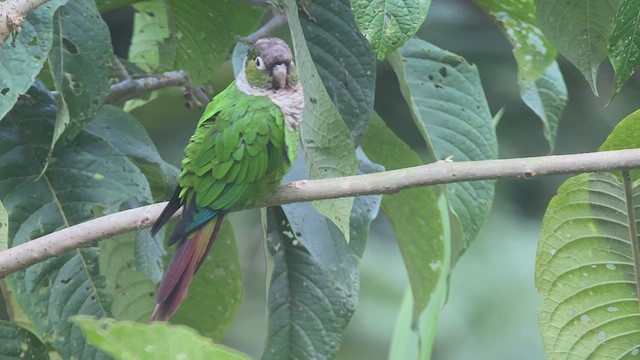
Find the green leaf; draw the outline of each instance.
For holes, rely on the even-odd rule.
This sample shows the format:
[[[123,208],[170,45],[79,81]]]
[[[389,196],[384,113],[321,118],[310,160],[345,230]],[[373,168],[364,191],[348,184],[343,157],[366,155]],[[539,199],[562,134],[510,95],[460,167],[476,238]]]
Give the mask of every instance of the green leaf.
[[[351,5],[355,18],[358,27],[371,44],[379,59],[382,60],[390,53],[396,50],[408,41],[417,31],[425,20],[431,1],[429,0],[351,0]]]
[[[438,195],[436,187],[421,187],[402,191],[396,194],[383,196],[382,206],[393,228],[404,260],[413,294],[413,311],[412,321],[416,321],[430,302],[434,293],[443,270],[449,266],[446,260],[446,254],[447,240],[444,236],[442,221],[443,216],[438,208]],[[378,116],[374,114],[369,128],[363,139],[362,145],[364,150],[373,161],[382,165],[388,170],[422,165],[422,161],[416,153],[390,130]]]
[[[64,133],[66,139],[73,139],[94,116],[105,101],[110,90],[110,78],[112,74],[115,59],[108,27],[101,17],[93,0],[76,0],[68,3],[60,8],[54,16],[54,37],[53,45],[49,54],[49,66],[60,98],[55,128],[51,145],[51,150]]]
[[[445,304],[448,293],[449,278],[452,264],[450,241],[445,241],[445,259],[443,268],[437,280],[429,303],[422,313],[415,318],[415,306],[411,288],[407,289],[397,318],[391,343],[389,356],[389,360],[412,359],[430,359],[440,313]],[[442,216],[442,228],[445,239],[450,240],[452,235],[449,230],[447,205],[445,197],[440,196],[439,201],[440,212]]]
[[[9,246],[8,247],[9,242],[8,235],[8,215],[6,210],[0,201],[0,251],[6,250]]]
[[[617,94],[624,84],[631,76],[640,64],[640,2],[632,0],[622,0],[617,16],[614,18],[613,31],[609,40],[609,47],[608,54],[615,73],[613,95]]]
[[[218,68],[227,58],[230,50],[234,44],[234,35],[244,35],[252,31],[258,24],[263,11],[234,0],[219,0],[214,2],[206,0],[195,0],[186,2],[181,0],[167,0],[168,12],[169,19],[172,19],[171,29],[176,38],[176,48],[174,68],[188,72],[194,85],[202,84],[212,80]]]
[[[165,161],[160,157],[157,149],[148,135],[143,125],[134,117],[115,106],[107,105],[100,110],[94,119],[86,126],[86,131],[103,139],[124,154],[141,169],[151,186],[154,201],[160,201],[170,197],[173,193],[177,184],[178,169]]]
[[[113,10],[126,6],[145,1],[149,0],[96,0],[96,3],[99,10],[104,13]]]
[[[599,151],[604,151],[640,148],[640,110],[638,110],[621,120],[616,126],[599,149]],[[630,172],[631,177],[634,181],[640,178],[640,170],[631,169]]]
[[[250,360],[248,356],[230,348],[212,343],[209,339],[200,336],[195,330],[182,326],[174,326],[163,323],[141,324],[128,321],[116,321],[112,319],[102,319],[98,320],[85,316],[76,316],[73,320],[82,330],[89,342],[105,351],[116,359],[128,360],[133,359],[184,359],[195,360],[204,359],[229,360]]]
[[[593,92],[597,95],[596,78],[598,69],[607,52],[608,39],[613,29],[613,20],[620,0],[563,1],[559,0],[535,0],[537,18],[541,28],[546,36],[562,55],[566,57],[583,75],[591,86]]]
[[[262,359],[305,358],[334,358],[345,329],[355,309],[358,300],[358,265],[366,244],[370,224],[378,212],[381,195],[356,197],[350,219],[352,235],[350,243],[346,243],[343,235],[337,227],[315,211],[309,203],[298,203],[266,209],[266,230],[268,258],[268,268],[271,269],[268,296],[268,307],[269,315],[267,340]],[[305,176],[305,165],[300,156],[285,181]],[[382,171],[381,167],[362,159],[361,172],[371,172]]]
[[[623,184],[610,173],[588,174],[579,175],[569,179],[559,188],[558,193],[551,201],[544,217],[536,260],[536,285],[545,298],[539,314],[540,327],[548,359],[587,358],[629,358],[637,353],[640,335],[637,319],[640,315],[638,293],[640,258],[638,251],[637,229],[640,194],[637,183],[633,185],[632,193],[626,193]]]
[[[100,109],[95,118],[85,127],[85,131],[100,138],[126,156],[142,171],[151,187],[154,201],[161,201],[171,196],[175,189],[178,170],[173,166],[167,163],[160,157],[156,148],[140,122],[129,114],[114,106],[108,105]],[[138,233],[135,250],[136,256],[136,268],[154,280],[159,281],[162,276],[162,260],[165,253],[162,243],[163,233],[153,238],[147,230]],[[129,203],[130,208],[150,204],[146,203]]]
[[[492,16],[498,24],[513,47],[513,51],[518,67],[518,78],[528,85],[538,80],[553,62],[556,56],[556,50],[544,36],[539,28],[535,13],[534,0],[475,0],[475,3]]]
[[[286,6],[294,49],[299,67],[300,79],[305,91],[305,109],[304,116],[300,129],[306,162],[312,179],[319,179],[354,175],[357,170],[357,163],[353,142],[346,126],[335,106],[331,101],[315,67],[312,62],[310,52],[302,31],[298,14],[298,8],[295,0],[287,0]],[[354,199],[350,198],[316,201],[312,205],[321,213],[337,225],[349,242],[349,220]]]
[[[54,102],[45,88],[33,87],[28,93],[28,101],[19,102],[0,125],[0,198],[9,215],[9,236],[14,246],[67,226],[73,225],[99,215],[119,211],[129,203],[148,203],[152,201],[149,187],[144,176],[128,158],[99,137],[83,132],[67,145],[54,151],[47,169],[40,178],[47,157],[56,110]],[[97,247],[85,247],[42,262],[10,276],[5,280],[15,293],[19,303],[38,331],[51,340],[53,345],[63,358],[80,358],[103,359],[106,355],[87,345],[75,326],[68,321],[69,316],[79,314],[106,316],[110,311],[110,304],[104,296],[105,279],[98,266]]]
[[[16,40],[15,47],[9,45],[10,40],[6,40],[0,52],[0,95],[0,122],[17,102],[19,96],[27,91],[42,68],[52,46],[53,32],[53,15],[57,8],[67,2],[67,0],[51,0],[29,12],[21,26],[21,31]]]
[[[427,144],[437,159],[450,158],[454,161],[497,159],[497,141],[492,119],[476,67],[468,63],[461,57],[418,39],[412,39],[398,51],[390,56],[389,60],[398,77],[402,93],[410,107],[415,122]],[[446,185],[447,195],[451,208],[459,218],[464,228],[464,238],[467,243],[474,239],[488,216],[494,192],[494,181],[476,181]]]
[[[545,71],[540,78],[531,84],[520,83],[521,93],[521,98],[529,108],[531,108],[542,121],[543,125],[543,133],[549,144],[550,152],[554,151],[558,125],[560,118],[568,100],[568,92],[561,72],[557,63],[554,61]]]
[[[242,294],[242,281],[237,250],[233,231],[228,221],[224,221],[218,237],[213,245],[209,255],[194,278],[187,296],[176,313],[170,321],[175,324],[183,324],[195,329],[204,335],[217,341],[223,339],[234,319],[241,302]]]
[[[300,17],[303,32],[312,58],[319,74],[330,98],[333,101],[350,131],[353,141],[357,145],[367,127],[373,107],[375,93],[376,73],[376,59],[367,41],[357,29],[349,4],[349,0],[331,1],[311,1],[307,10],[313,19],[306,16]]]
[[[147,1],[133,5],[136,12],[134,16],[134,24],[133,33],[129,50],[128,59],[145,71],[151,73],[163,71],[170,67],[175,56],[176,46],[176,38],[172,36],[168,15],[167,6],[163,0],[156,0],[152,1]]]
[[[33,334],[27,330],[13,323],[6,321],[0,321],[0,357],[7,360],[14,359],[40,360],[49,359],[48,351],[43,343]]]
[[[100,241],[98,245],[99,249],[98,262],[100,271],[105,277],[105,287],[104,292],[111,301],[110,314],[119,320],[130,320],[142,322],[148,322],[155,305],[155,299],[156,283],[143,273],[136,270],[136,260],[135,251],[137,239],[136,233],[127,233]]]

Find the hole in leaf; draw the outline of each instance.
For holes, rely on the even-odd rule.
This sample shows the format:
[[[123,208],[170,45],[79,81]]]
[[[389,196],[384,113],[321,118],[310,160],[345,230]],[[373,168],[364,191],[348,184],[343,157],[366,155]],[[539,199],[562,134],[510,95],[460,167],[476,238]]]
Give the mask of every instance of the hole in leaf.
[[[155,16],[154,12],[150,11],[148,11],[147,10],[146,15],[153,18],[154,16],[155,18]]]
[[[62,40],[63,47],[70,53],[74,55],[78,53],[78,49],[76,45],[72,41],[65,37],[63,37]]]
[[[448,76],[446,67],[442,66],[444,67],[440,67],[438,71],[440,75],[441,75],[443,78]]]
[[[0,94],[5,95],[9,92],[10,89],[8,88],[2,88],[4,89],[0,90]]]
[[[33,36],[35,37],[32,37],[30,41],[26,44],[29,46],[34,46],[36,45],[38,41],[37,37]]]

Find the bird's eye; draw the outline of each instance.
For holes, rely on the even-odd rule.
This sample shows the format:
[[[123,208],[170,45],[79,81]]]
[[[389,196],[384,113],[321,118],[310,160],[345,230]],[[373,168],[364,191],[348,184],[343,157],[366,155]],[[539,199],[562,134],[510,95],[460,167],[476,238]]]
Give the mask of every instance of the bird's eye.
[[[265,69],[265,65],[263,59],[259,56],[255,58],[255,62],[256,68],[260,70],[264,70]]]

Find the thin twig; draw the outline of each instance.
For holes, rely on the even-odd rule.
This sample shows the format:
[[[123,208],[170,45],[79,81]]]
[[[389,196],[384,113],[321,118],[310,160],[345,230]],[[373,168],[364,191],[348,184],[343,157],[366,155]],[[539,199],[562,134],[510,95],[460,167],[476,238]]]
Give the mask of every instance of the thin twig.
[[[301,180],[281,187],[265,202],[254,207],[270,206],[324,199],[372,194],[387,194],[414,187],[468,181],[504,179],[510,178],[527,179],[556,174],[611,171],[640,167],[640,149],[631,149],[605,152],[496,160],[457,162],[441,161],[426,165],[377,173],[322,180]],[[147,227],[155,222],[166,203],[160,203],[128,210],[108,215],[60,230],[6,250],[0,253],[0,277],[4,277],[12,273],[54,256],[60,255],[67,251],[122,233]]]
[[[152,76],[134,79],[130,77],[116,84],[112,85],[108,98],[108,102],[112,104],[121,104],[130,99],[136,98],[162,88],[170,86],[189,86],[189,79],[187,73],[183,71],[175,71],[173,72],[169,72],[156,76]]]

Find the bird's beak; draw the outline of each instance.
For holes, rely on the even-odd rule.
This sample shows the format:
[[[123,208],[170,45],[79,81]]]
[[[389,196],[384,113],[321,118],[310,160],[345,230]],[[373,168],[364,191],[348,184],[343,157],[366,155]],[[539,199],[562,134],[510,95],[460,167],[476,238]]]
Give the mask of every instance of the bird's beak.
[[[286,64],[278,64],[273,67],[272,72],[272,84],[275,89],[280,89],[285,87],[286,86],[287,78],[287,68]]]

